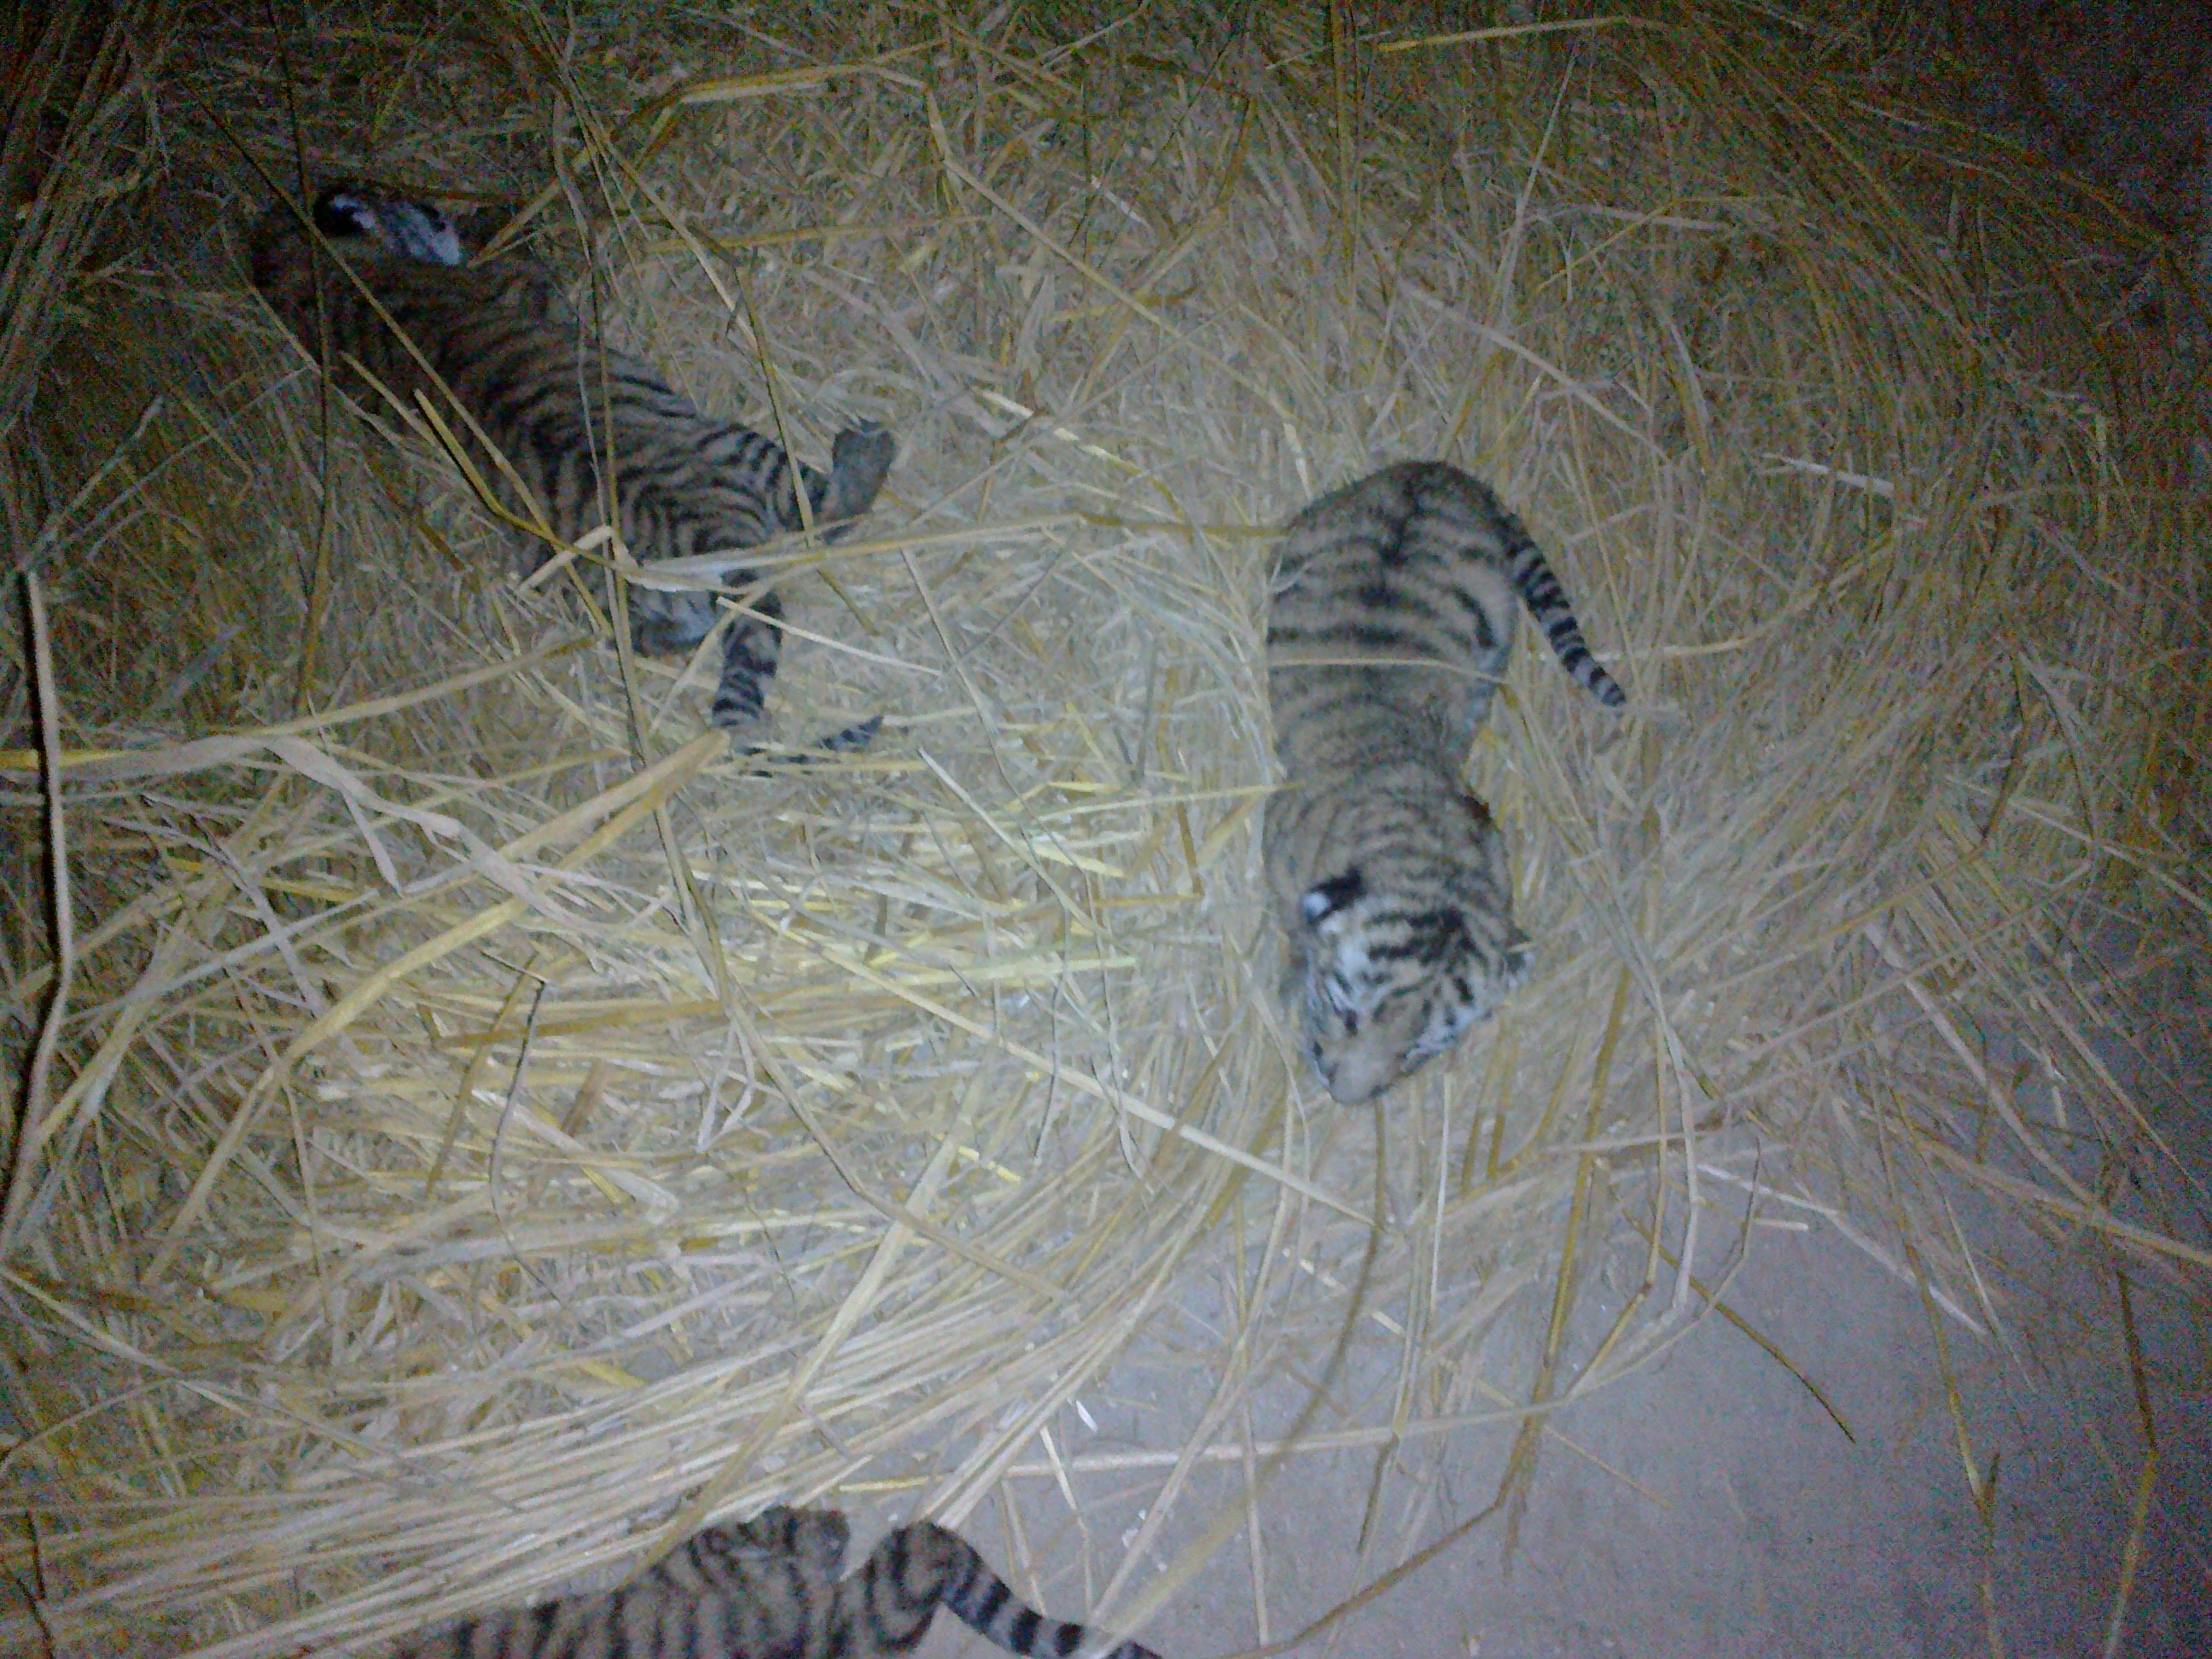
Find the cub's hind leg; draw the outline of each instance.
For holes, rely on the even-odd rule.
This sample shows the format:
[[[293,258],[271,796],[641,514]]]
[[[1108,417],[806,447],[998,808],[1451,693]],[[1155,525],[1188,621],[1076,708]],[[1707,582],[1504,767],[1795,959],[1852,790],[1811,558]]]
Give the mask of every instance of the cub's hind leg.
[[[728,730],[740,745],[753,750],[766,730],[766,691],[780,665],[783,606],[777,594],[764,592],[730,623],[721,672],[710,717],[712,723]],[[807,466],[796,469],[816,526],[830,542],[840,540],[875,503],[896,453],[896,439],[888,429],[865,421],[840,432],[833,444],[831,471],[825,476]],[[813,742],[807,749],[815,755],[858,750],[867,746],[882,726],[878,714]],[[792,501],[783,510],[788,526],[798,528],[796,505]],[[732,586],[746,578],[729,578]]]

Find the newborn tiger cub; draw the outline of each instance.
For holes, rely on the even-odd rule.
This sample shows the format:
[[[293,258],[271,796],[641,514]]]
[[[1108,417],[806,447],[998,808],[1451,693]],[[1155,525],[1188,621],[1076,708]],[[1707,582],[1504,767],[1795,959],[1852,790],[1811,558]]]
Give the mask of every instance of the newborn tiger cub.
[[[1524,601],[1570,674],[1600,702],[1617,708],[1626,696],[1589,652],[1560,586],[1522,526],[1480,481],[1443,463],[1396,464],[1314,501],[1285,527],[1268,623],[1267,656],[1275,747],[1285,781],[1265,806],[1262,851],[1270,892],[1289,938],[1284,1000],[1297,1010],[1307,1052],[1333,1097],[1346,1104],[1369,1100],[1454,1044],[1521,982],[1533,964],[1533,946],[1511,919],[1511,879],[1502,836],[1486,805],[1461,783],[1461,769],[1509,660],[1519,604]]]
[[[573,1596],[473,1619],[398,1652],[394,1659],[869,1659],[908,1652],[920,1643],[940,1603],[995,1645],[1017,1655],[1066,1659],[1091,1639],[1084,1626],[1049,1620],[1024,1605],[960,1535],[925,1520],[887,1534],[856,1572],[840,1578],[849,1531],[842,1513],[775,1507],[743,1525],[702,1530],[665,1559],[611,1592]],[[1097,1659],[1158,1659],[1150,1650],[1126,1641],[1099,1655]]]
[[[386,408],[373,380],[411,410],[422,393],[508,508],[572,543],[612,515],[623,542],[640,562],[733,552],[803,526],[795,483],[804,487],[813,525],[836,538],[874,503],[896,448],[889,432],[863,422],[836,436],[829,477],[792,463],[780,446],[742,425],[702,414],[647,363],[592,339],[544,270],[522,260],[471,264],[452,221],[436,207],[341,185],[324,190],[311,211],[321,249],[287,206],[267,213],[251,235],[252,280],[311,355],[330,365],[348,392],[373,411]],[[730,623],[710,719],[749,750],[766,734],[765,692],[780,661],[781,603],[772,591],[756,597]],[[636,648],[656,654],[687,654],[705,639],[717,618],[714,594],[699,587],[672,592],[628,584],[631,636]],[[873,736],[878,720],[841,732],[820,747],[856,749]],[[755,580],[738,559],[710,573],[715,585],[742,588]],[[544,542],[532,538],[532,569],[550,556]]]

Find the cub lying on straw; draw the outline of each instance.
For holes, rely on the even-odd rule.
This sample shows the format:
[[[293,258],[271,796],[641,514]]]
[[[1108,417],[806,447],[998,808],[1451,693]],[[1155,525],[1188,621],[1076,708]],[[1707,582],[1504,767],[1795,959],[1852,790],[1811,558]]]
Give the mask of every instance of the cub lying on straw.
[[[338,185],[320,193],[307,224],[288,206],[271,210],[252,233],[252,282],[310,352],[339,370],[347,390],[374,410],[391,401],[441,427],[511,511],[568,544],[589,534],[611,501],[622,541],[641,562],[732,552],[811,524],[840,534],[874,503],[896,451],[890,434],[865,422],[836,436],[830,476],[798,467],[807,504],[802,513],[792,464],[781,447],[742,425],[703,416],[646,363],[590,339],[545,273],[521,262],[470,264],[452,222],[436,207]],[[765,732],[764,693],[779,665],[782,605],[772,592],[760,592],[730,623],[711,719],[750,750]],[[672,592],[629,586],[632,640],[652,653],[688,653],[705,639],[716,620],[714,594],[704,586]],[[819,746],[857,749],[874,734],[879,718],[846,729]],[[744,586],[755,579],[735,560],[711,572],[710,585]],[[544,538],[532,538],[532,569],[550,555]]]
[[[1460,769],[1510,655],[1519,600],[1525,602],[1569,673],[1605,705],[1620,707],[1626,696],[1589,651],[1560,585],[1520,524],[1477,479],[1441,462],[1396,464],[1314,501],[1285,528],[1267,638],[1269,694],[1283,787],[1267,800],[1262,836],[1267,881],[1289,941],[1284,999],[1297,1011],[1308,1053],[1334,1097],[1346,1104],[1365,1101],[1451,1047],[1527,975],[1534,948],[1511,919],[1511,881],[1502,837],[1485,804],[1464,789]]]
[[[920,1642],[939,1604],[997,1645],[1014,1654],[1066,1659],[1091,1638],[1085,1626],[1049,1620],[1024,1605],[963,1539],[935,1523],[922,1521],[888,1534],[856,1572],[840,1579],[848,1528],[842,1513],[778,1507],[743,1525],[705,1529],[660,1562],[619,1589],[486,1614],[401,1651],[400,1659],[869,1659],[908,1652]],[[1148,1649],[1125,1641],[1097,1659],[1158,1659]]]

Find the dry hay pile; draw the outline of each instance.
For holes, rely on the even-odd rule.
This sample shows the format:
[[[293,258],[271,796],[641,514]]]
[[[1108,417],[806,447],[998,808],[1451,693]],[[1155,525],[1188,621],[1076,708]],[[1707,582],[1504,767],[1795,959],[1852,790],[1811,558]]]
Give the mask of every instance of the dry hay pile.
[[[2203,939],[2203,507],[2176,491],[2185,434],[2154,363],[2106,326],[2096,246],[2041,181],[1885,104],[1877,67],[1911,44],[1684,7],[1589,27],[1443,41],[1388,17],[1287,11],[1236,30],[1171,8],[1093,28],[1056,9],[836,9],[796,21],[334,8],[277,33],[153,5],[14,29],[1,374],[11,547],[37,573],[8,640],[7,996],[18,1085],[0,1240],[14,1578],[0,1641],[265,1655],[375,1638],[642,1556],[705,1515],[828,1494],[963,1516],[1021,1474],[1033,1510],[1089,1469],[1143,1483],[1144,1527],[1091,1540],[1095,1591],[1125,1612],[1185,1488],[1265,1382],[1327,1383],[1353,1328],[1385,1334],[1399,1382],[1379,1419],[1263,1421],[1254,1492],[1291,1443],[1399,1446],[1486,1413],[1528,1423],[1509,1479],[1523,1482],[1551,1403],[1627,1373],[1701,1312],[1763,1225],[1813,1226],[1919,1285],[1954,1347],[2031,1320],[2044,1248],[2201,1309],[2208,1262],[2199,1182],[2103,1057],[2143,1016],[2111,941],[2167,962]],[[243,287],[239,228],[304,171],[469,195],[688,391],[819,458],[851,417],[888,420],[903,446],[889,495],[852,542],[776,553],[795,626],[776,700],[787,737],[890,712],[872,754],[758,778],[698,732],[713,667],[618,659],[599,566],[520,592],[501,538],[426,445],[368,439]],[[1255,868],[1267,733],[1258,660],[1270,526],[1316,489],[1389,457],[1440,454],[1480,470],[1533,523],[1633,704],[1615,720],[1527,650],[1471,773],[1505,825],[1541,970],[1500,1020],[1370,1117],[1327,1103],[1286,1039]],[[1180,1367],[1206,1403],[1167,1435],[1097,1390],[1112,1361]],[[1609,1257],[1644,1286],[1595,1342],[1569,1339],[1576,1291]],[[1973,1214],[2001,1219],[2011,1253],[1968,1251]]]

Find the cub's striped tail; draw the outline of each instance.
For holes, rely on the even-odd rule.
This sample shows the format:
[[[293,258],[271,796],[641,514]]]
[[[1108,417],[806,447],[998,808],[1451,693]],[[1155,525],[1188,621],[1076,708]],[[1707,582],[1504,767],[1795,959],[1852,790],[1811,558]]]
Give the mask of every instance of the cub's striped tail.
[[[1023,1603],[965,1540],[946,1531],[942,1535],[950,1543],[943,1603],[963,1621],[994,1644],[1018,1656],[1064,1659],[1085,1650],[1091,1635],[1084,1625],[1049,1620]],[[1158,1659],[1158,1655],[1133,1641],[1125,1641],[1097,1655],[1096,1659]]]
[[[1627,703],[1626,694],[1590,653],[1563,588],[1541,553],[1516,521],[1508,518],[1515,535],[1509,550],[1509,577],[1563,665],[1577,683],[1605,706],[1617,708]]]
[[[882,726],[884,716],[878,714],[818,739],[807,747],[793,750],[774,750],[760,744],[743,744],[738,753],[756,763],[746,769],[745,776],[769,777],[790,769],[823,764],[841,755],[866,750]]]

